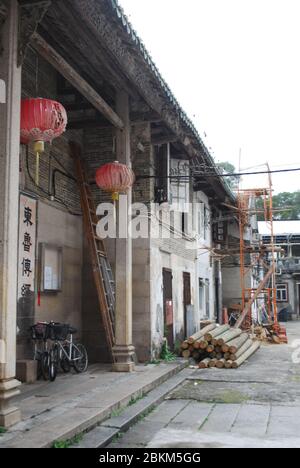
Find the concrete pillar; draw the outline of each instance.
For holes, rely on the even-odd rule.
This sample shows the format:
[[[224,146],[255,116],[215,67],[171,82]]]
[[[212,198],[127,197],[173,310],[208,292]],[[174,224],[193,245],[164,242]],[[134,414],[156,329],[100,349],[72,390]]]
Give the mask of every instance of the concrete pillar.
[[[116,247],[116,265],[115,269],[116,291],[116,343],[113,351],[115,359],[114,370],[121,372],[130,372],[134,370],[134,365],[133,356],[135,352],[132,342],[132,239],[128,234],[125,238],[121,238],[117,232]],[[129,101],[129,96],[123,90],[117,94],[117,101],[116,110],[126,126],[123,131],[118,130],[116,134],[116,152],[118,161],[131,167],[130,134]],[[132,198],[131,189],[125,198],[126,206],[122,208],[122,214],[124,213],[127,220],[129,223],[129,211]],[[119,213],[117,208],[117,218]]]
[[[7,16],[2,30],[3,52],[0,56],[0,78],[6,83],[6,90],[5,103],[0,103],[0,199],[1,203],[0,218],[0,426],[9,427],[20,420],[20,411],[10,404],[10,400],[19,393],[18,387],[20,383],[15,379],[16,361],[16,307],[17,273],[18,226],[19,168],[20,114],[21,86],[21,67],[17,68],[18,48],[18,0],[8,0],[3,2],[7,8]]]

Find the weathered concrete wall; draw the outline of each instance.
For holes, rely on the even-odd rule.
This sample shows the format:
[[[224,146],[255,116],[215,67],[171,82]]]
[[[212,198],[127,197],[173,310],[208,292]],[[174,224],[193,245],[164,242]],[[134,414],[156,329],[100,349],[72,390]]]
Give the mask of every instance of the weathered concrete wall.
[[[195,297],[196,301],[195,314],[195,322],[197,330],[200,328],[200,320],[205,319],[213,319],[215,312],[214,270],[210,250],[212,247],[212,230],[210,220],[211,212],[208,197],[202,192],[198,192],[194,194],[194,207],[193,211],[194,229],[198,237],[197,244],[197,255],[196,280],[196,290]],[[200,279],[208,283],[208,291],[204,291],[202,304],[200,304],[199,289],[199,281]],[[203,215],[203,209],[201,205],[205,206],[207,216],[204,222],[200,219]],[[206,303],[208,303],[208,310],[207,312]]]
[[[38,208],[38,242],[53,244],[63,248],[63,267],[62,292],[55,294],[41,293],[41,306],[36,308],[36,316],[37,320],[47,320],[62,321],[70,323],[81,330],[81,294],[82,272],[82,218],[74,216],[39,201]]]
[[[37,302],[37,296],[35,299],[35,308],[34,321],[49,321],[51,320],[59,322],[70,323],[78,329],[78,338],[82,335],[81,301],[82,277],[82,218],[74,216],[56,208],[44,202],[38,201],[37,251],[37,266],[40,261],[39,256],[39,243],[46,243],[51,244],[62,248],[63,262],[62,291],[55,293],[45,293],[41,292],[40,307]],[[33,357],[28,355],[30,348],[29,343],[22,342],[18,346],[18,359]],[[37,283],[36,290],[40,289],[38,282],[38,274],[36,278]]]

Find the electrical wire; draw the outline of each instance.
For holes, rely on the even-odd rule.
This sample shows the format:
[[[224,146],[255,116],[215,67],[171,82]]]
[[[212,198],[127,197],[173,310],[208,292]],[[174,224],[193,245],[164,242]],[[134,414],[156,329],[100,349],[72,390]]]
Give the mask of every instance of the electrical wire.
[[[32,184],[40,191],[47,196],[48,200],[50,196],[51,198],[51,194],[40,186],[36,184],[35,180],[34,179],[31,174],[29,166],[29,149],[27,145],[26,148],[26,167],[29,178]],[[71,215],[76,216],[82,216],[82,214],[80,213],[73,212],[63,200],[55,195],[54,197],[53,197],[56,202],[63,205]],[[67,177],[69,177],[61,171],[59,172]]]
[[[300,167],[298,168],[286,169],[282,169],[266,171],[245,172],[231,173],[219,173],[215,172],[215,173],[208,172],[202,171],[204,172],[199,172],[195,171],[196,166],[193,166],[192,175],[188,176],[187,175],[165,176],[159,175],[160,179],[183,179],[188,182],[192,178],[203,176],[208,177],[234,177],[266,174],[287,173],[300,171]],[[154,175],[146,175],[148,176],[140,175],[136,175],[136,180],[143,179],[148,179],[157,178],[159,176]]]

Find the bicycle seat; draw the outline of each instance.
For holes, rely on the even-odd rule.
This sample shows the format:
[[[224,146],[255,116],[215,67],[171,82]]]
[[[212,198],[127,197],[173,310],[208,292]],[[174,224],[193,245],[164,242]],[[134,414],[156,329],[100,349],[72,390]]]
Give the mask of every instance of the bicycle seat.
[[[77,333],[77,329],[74,327],[70,326],[69,329],[69,333],[72,334],[73,334]]]

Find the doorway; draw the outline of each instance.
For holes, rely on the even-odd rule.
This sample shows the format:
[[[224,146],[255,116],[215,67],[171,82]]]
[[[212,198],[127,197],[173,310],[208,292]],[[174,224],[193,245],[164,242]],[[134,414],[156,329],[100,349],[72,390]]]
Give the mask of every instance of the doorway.
[[[173,325],[174,321],[173,310],[173,302],[172,283],[173,277],[172,270],[167,269],[163,269],[163,297],[164,319],[164,335],[167,339],[168,345],[170,350],[173,350],[174,346],[174,338]]]
[[[190,273],[184,272],[183,275],[183,298],[184,318],[184,338],[188,337],[187,336],[188,330],[191,327],[187,326],[189,325],[189,319],[188,315],[190,311],[191,299],[191,277]]]

